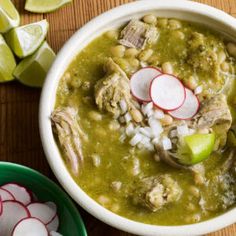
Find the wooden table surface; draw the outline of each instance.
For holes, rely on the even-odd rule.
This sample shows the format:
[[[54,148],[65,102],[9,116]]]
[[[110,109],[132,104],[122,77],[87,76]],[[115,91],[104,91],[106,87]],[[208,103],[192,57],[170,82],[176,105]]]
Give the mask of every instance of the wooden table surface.
[[[33,168],[52,178],[55,178],[51,172],[43,152],[40,140],[38,128],[38,107],[40,94],[40,90],[25,87],[16,82],[9,83],[0,85],[0,159],[2,161],[8,161],[22,164]],[[46,18],[50,24],[50,28],[48,36],[48,41],[52,47],[56,52],[61,48],[64,43],[72,34],[89,20],[103,12],[116,6],[132,1],[133,0],[74,0],[73,3],[51,14],[30,14],[24,10],[24,0],[12,0],[21,14],[21,23],[24,24],[40,20]],[[115,229],[101,222],[90,215],[80,208],[80,211],[86,225],[89,236],[128,236],[129,234]],[[199,2],[208,4],[223,10],[236,17],[236,0],[199,0]],[[236,235],[236,224],[217,232],[207,236],[232,236]],[[72,236],[74,235],[65,235]]]

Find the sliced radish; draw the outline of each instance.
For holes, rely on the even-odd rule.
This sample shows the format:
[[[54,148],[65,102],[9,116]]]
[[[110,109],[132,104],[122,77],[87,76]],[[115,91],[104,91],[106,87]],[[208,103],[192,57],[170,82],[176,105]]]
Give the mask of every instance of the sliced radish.
[[[3,209],[3,202],[1,196],[0,197],[0,217],[2,215]]]
[[[59,233],[54,231],[51,231],[50,234],[50,236],[61,236],[63,235]]]
[[[2,186],[0,187],[8,191],[14,196],[15,200],[20,202],[24,204],[24,205],[28,205],[31,202],[32,198],[29,190],[28,190],[24,187],[18,184],[14,183],[9,183]]]
[[[184,104],[179,108],[173,111],[170,111],[169,114],[174,117],[174,118],[183,120],[187,119],[191,119],[197,112],[200,106],[199,100],[198,99],[190,89],[185,88],[186,92],[186,98]]]
[[[149,92],[150,85],[153,79],[162,73],[157,68],[151,67],[146,67],[139,70],[131,76],[130,82],[131,92],[134,97],[143,102],[147,102],[151,101],[151,98]]]
[[[59,219],[57,215],[56,215],[51,222],[46,225],[47,228],[49,232],[53,231],[57,231],[59,227]]]
[[[2,200],[2,201],[11,200],[15,200],[14,196],[7,190],[6,190],[2,188],[0,188],[0,196]]]
[[[53,211],[54,209],[54,211],[56,215],[57,209],[57,205],[53,202],[49,201],[44,203],[51,208]]]
[[[27,219],[22,219],[15,227],[13,231],[12,236],[47,236],[49,235],[48,231],[46,227],[39,219],[35,218],[25,218]]]
[[[47,224],[51,222],[55,216],[56,214],[56,212],[47,205],[43,203],[32,203],[28,205],[27,208],[29,211],[32,217],[35,217],[42,221],[45,224]]]
[[[179,79],[172,75],[166,74],[162,74],[153,79],[153,80],[150,87],[150,96],[154,104],[160,108],[164,110],[174,110],[180,107],[184,102],[186,95],[185,89],[183,85]]]
[[[11,236],[12,231],[15,225],[21,220],[30,216],[30,214],[26,207],[20,202],[10,200],[8,201],[4,201],[2,204],[2,213],[0,217],[0,235],[7,236]]]

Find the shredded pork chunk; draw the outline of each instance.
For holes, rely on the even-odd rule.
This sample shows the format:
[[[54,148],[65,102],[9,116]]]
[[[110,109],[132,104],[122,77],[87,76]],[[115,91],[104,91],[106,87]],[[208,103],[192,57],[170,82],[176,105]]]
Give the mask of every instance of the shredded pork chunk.
[[[156,28],[157,27],[151,26],[141,21],[137,20],[131,20],[128,24],[121,32],[121,38],[119,41],[119,43],[127,47],[135,47],[133,48],[143,49],[147,43],[151,44],[156,42],[158,38],[158,32]]]
[[[105,69],[106,73],[105,77],[98,81],[95,86],[95,101],[101,111],[102,110],[107,111],[111,113],[118,117],[121,112],[120,102],[123,100],[126,104],[129,111],[137,111],[136,103],[133,99],[130,93],[130,89],[129,80],[124,71],[123,71],[110,57],[105,65]]]
[[[176,181],[172,179],[169,175],[164,175],[160,176],[154,176],[142,178],[135,186],[135,191],[132,192],[132,197],[135,204],[139,204],[145,207],[154,212],[155,212],[163,207],[167,204],[174,202],[177,202],[180,198],[182,194],[182,190]]]
[[[75,108],[69,107],[59,107],[52,113],[51,118],[54,129],[54,132],[57,136],[61,146],[63,152],[64,152],[67,159],[66,161],[68,162],[72,169],[73,173],[77,175],[79,172],[80,166],[82,165],[83,161],[83,156],[81,144],[81,139],[85,139],[87,137],[86,136],[80,127],[76,119],[77,111]]]

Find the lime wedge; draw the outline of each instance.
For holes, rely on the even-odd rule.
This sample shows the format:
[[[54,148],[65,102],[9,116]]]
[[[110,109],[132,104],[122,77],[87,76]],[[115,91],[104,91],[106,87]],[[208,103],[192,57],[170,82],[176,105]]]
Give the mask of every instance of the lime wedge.
[[[45,13],[54,11],[66,4],[72,2],[72,0],[26,0],[25,9],[25,10],[36,13]]]
[[[45,41],[40,48],[36,51],[36,53],[29,57],[21,61],[16,68],[13,74],[20,82],[28,86],[35,87],[42,87],[43,84],[47,73],[51,66],[55,58],[55,54],[48,44]]]
[[[0,33],[4,33],[15,27],[19,26],[20,22],[20,18],[19,14],[11,1],[12,0],[1,0],[0,3]]]
[[[40,46],[44,40],[46,36],[48,28],[48,22],[45,20],[41,21],[26,25],[15,28],[8,32],[5,36],[5,38],[8,44],[12,50],[19,58],[23,58],[28,56],[34,53]]]
[[[185,145],[182,147],[180,147],[179,153],[180,158],[180,162],[184,164],[191,165],[198,163],[204,160],[209,157],[213,150],[215,141],[215,135],[216,134],[213,133],[209,134],[194,134],[189,136],[185,136],[184,139]]]
[[[6,43],[2,35],[0,33],[0,82],[4,82],[9,81],[14,79],[13,74],[13,72],[16,66],[16,64],[14,56],[12,52]]]

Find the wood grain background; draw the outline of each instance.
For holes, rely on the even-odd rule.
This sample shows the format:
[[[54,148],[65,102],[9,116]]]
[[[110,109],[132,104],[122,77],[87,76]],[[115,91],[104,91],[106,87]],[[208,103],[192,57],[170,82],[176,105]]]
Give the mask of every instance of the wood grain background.
[[[38,106],[40,94],[40,90],[25,87],[17,82],[6,83],[0,85],[0,159],[2,161],[8,161],[23,164],[38,170],[49,177],[54,178],[46,161],[41,145],[38,128]],[[30,14],[24,10],[24,0],[12,0],[21,14],[21,23],[24,24],[46,18],[50,24],[50,30],[48,36],[48,41],[52,47],[56,52],[61,48],[64,43],[75,31],[92,18],[105,11],[119,5],[133,1],[131,0],[74,0],[73,3],[51,14]],[[96,219],[81,209],[79,209],[85,222],[89,236],[129,236],[130,234],[112,228]],[[236,0],[199,0],[199,2],[205,3],[223,10],[236,17]],[[236,224],[227,228],[207,236],[232,236],[236,235]]]

